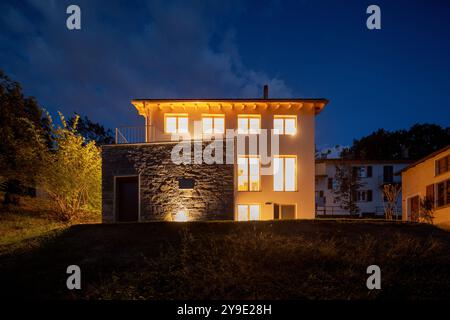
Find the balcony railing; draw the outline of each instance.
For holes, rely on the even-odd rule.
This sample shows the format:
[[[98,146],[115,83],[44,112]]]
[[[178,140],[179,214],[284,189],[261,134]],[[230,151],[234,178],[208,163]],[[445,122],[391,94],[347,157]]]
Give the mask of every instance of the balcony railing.
[[[179,138],[184,138],[196,140],[201,140],[207,137],[211,138],[212,135],[208,135],[192,136],[188,133],[186,134],[174,135],[164,132],[160,129],[154,126],[130,126],[126,127],[119,127],[115,129],[115,144],[130,144],[143,143],[164,142],[179,141]],[[224,135],[214,135],[216,137],[224,138]]]
[[[142,143],[147,142],[150,136],[149,131],[152,131],[152,126],[131,126],[127,127],[119,127],[115,129],[115,144],[138,143]]]
[[[343,209],[339,206],[324,206],[318,205],[316,209],[316,214],[326,216],[326,215],[333,216],[341,216],[350,215],[348,211],[344,209]],[[378,215],[384,215],[385,209],[383,206],[375,206],[373,211],[371,212],[362,212],[359,214],[363,216],[371,214]],[[401,216],[401,211],[399,208],[394,214],[396,217]]]

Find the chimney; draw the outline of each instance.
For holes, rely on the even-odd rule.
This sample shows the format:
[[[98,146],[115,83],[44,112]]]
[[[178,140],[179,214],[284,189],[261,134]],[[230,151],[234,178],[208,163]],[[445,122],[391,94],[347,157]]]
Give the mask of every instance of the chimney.
[[[264,85],[263,90],[263,99],[268,99],[269,97],[269,89],[268,85]]]

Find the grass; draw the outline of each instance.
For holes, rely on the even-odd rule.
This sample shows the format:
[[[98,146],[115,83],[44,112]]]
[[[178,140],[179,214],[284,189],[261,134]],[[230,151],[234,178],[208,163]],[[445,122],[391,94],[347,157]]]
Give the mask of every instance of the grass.
[[[174,223],[158,222],[134,224],[75,225],[38,239],[39,244],[19,250],[5,251],[0,257],[0,281],[2,288],[0,296],[28,298],[87,299],[450,299],[450,232],[428,225],[347,220],[317,220],[313,221],[289,221],[240,223],[234,222],[208,222]],[[66,289],[66,267],[72,264],[80,265],[82,273],[82,290],[70,291]],[[368,290],[366,286],[366,268],[373,264],[379,265],[382,273],[382,290]]]
[[[50,237],[56,232],[59,232],[67,228],[76,223],[85,223],[100,222],[100,215],[88,214],[71,223],[64,223],[57,219],[55,214],[50,207],[48,201],[34,198],[22,197],[20,206],[12,206],[6,207],[0,206],[0,254],[24,247],[29,247],[38,244],[43,238]]]

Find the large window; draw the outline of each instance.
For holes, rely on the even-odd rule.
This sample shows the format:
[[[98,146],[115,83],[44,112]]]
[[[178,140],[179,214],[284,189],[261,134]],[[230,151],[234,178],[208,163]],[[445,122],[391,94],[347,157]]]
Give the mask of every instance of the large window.
[[[239,204],[238,207],[238,221],[261,220],[260,219],[260,205],[258,204]]]
[[[238,191],[260,191],[260,161],[259,157],[253,156],[239,156],[237,160],[238,162]]]
[[[225,133],[225,115],[221,114],[205,114],[207,115],[202,115],[202,130],[203,134],[221,134]]]
[[[273,176],[274,180],[274,191],[297,191],[297,160],[296,156],[275,156],[273,160],[274,160],[274,172]]]
[[[164,120],[164,131],[165,133],[176,134],[181,134],[188,133],[188,115],[186,114],[173,114],[169,113],[164,115],[165,119]]]
[[[446,205],[450,205],[450,179],[445,181],[444,181],[437,184],[437,207],[441,207]]]
[[[274,118],[274,134],[280,134],[293,135],[296,133],[297,129],[297,117],[294,115],[275,115]]]
[[[238,115],[238,134],[258,134],[260,133],[261,125],[261,116],[259,115]]]
[[[436,160],[435,165],[435,174],[438,175],[442,174],[449,171],[450,169],[450,155],[447,156],[440,159]]]

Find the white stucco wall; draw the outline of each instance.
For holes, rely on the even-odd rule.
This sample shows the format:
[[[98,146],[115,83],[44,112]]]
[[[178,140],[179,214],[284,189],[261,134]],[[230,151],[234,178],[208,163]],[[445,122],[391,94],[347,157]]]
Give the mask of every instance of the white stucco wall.
[[[393,166],[394,173],[399,171],[403,168],[407,166],[409,162],[402,163],[385,161],[381,163],[374,161],[356,161],[353,163],[349,163],[353,166],[372,166],[372,177],[361,178],[361,182],[365,184],[360,190],[372,190],[372,201],[368,202],[358,202],[358,206],[361,214],[368,213],[376,213],[382,215],[384,206],[382,189],[380,187],[383,182],[383,166]],[[334,197],[332,189],[328,189],[328,178],[334,178],[335,174],[335,165],[339,163],[334,161],[320,160],[316,163],[316,191],[323,191],[326,201],[324,205],[328,207],[335,206],[334,210],[335,214],[349,214],[345,210],[338,208],[339,204],[334,202]],[[401,195],[400,195],[397,203],[399,212],[401,212]],[[394,176],[394,182],[401,182],[401,176]]]

